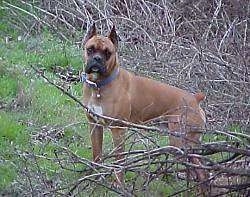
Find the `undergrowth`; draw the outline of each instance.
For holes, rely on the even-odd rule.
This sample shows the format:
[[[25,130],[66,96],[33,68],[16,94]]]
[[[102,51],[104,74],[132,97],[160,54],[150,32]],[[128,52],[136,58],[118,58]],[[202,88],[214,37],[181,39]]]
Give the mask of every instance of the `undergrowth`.
[[[68,146],[70,150],[80,156],[91,159],[91,152],[88,137],[87,127],[85,123],[85,117],[82,109],[66,96],[37,76],[30,66],[33,65],[44,70],[49,77],[54,80],[58,80],[52,71],[55,66],[65,67],[71,67],[77,70],[82,68],[81,50],[75,45],[61,41],[48,32],[45,32],[38,36],[26,38],[18,42],[16,34],[12,34],[10,39],[7,42],[3,34],[0,41],[0,181],[0,188],[1,194],[14,193],[13,188],[20,188],[21,177],[23,173],[30,173],[39,170],[46,174],[48,180],[53,179],[58,173],[62,173],[68,181],[79,175],[67,172],[54,162],[47,159],[41,158],[35,161],[38,165],[33,165],[25,158],[34,155],[45,155],[48,157],[54,157],[56,151],[60,145]],[[69,86],[69,92],[80,99],[82,92],[80,83]],[[79,170],[85,167],[78,164]],[[74,141],[77,137],[78,141]]]

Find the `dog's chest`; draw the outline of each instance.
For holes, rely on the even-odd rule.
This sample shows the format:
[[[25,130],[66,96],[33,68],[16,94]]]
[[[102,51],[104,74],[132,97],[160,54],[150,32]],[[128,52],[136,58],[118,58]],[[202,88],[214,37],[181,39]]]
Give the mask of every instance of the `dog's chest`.
[[[96,92],[94,90],[93,92],[92,90],[91,95],[88,100],[86,104],[87,104],[87,106],[89,109],[90,110],[95,113],[101,115],[105,114],[104,113],[103,107],[101,103],[101,98],[99,97],[98,96]]]

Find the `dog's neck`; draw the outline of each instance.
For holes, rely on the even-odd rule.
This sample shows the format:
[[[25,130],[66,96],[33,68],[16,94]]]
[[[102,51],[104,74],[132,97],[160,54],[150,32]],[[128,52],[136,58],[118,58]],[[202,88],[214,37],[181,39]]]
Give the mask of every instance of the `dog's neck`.
[[[91,88],[98,89],[99,89],[107,85],[117,78],[117,77],[119,73],[119,67],[116,67],[111,73],[111,74],[104,78],[96,81],[92,81],[88,79],[88,75],[85,73],[84,72],[81,76],[81,80],[84,84],[85,82],[87,86]]]

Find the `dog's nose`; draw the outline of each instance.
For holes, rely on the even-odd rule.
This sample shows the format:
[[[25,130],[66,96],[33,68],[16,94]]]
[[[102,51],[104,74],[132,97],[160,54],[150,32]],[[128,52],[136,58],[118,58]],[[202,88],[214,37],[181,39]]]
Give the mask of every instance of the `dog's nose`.
[[[99,55],[95,55],[93,58],[95,61],[100,62],[102,59],[103,58]]]

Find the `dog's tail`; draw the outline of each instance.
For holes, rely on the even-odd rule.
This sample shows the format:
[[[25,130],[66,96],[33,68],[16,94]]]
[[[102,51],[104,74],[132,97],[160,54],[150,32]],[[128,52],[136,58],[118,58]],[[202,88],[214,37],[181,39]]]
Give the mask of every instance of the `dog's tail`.
[[[204,94],[200,92],[196,93],[195,92],[194,96],[196,99],[198,103],[205,99],[205,94]]]

